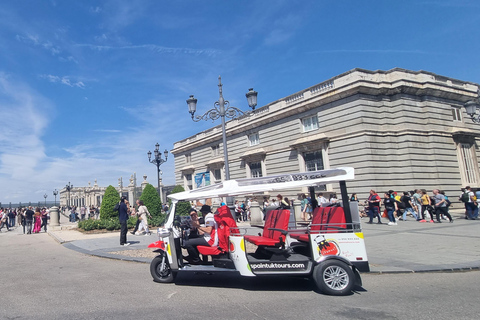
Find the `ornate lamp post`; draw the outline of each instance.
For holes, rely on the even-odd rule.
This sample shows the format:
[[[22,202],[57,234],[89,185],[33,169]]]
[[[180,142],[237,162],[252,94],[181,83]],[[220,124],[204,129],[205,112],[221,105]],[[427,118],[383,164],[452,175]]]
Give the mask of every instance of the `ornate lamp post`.
[[[480,123],[480,114],[476,112],[478,111],[476,110],[480,110],[480,105],[478,100],[470,100],[464,104],[464,106],[468,115],[471,117],[472,122],[476,123]]]
[[[46,206],[46,200],[48,196],[47,194],[43,194],[45,195],[43,196],[45,200],[45,203],[44,201],[45,204],[45,208]]]
[[[196,110],[197,98],[196,100],[192,94],[186,101],[193,121],[197,122],[201,120],[207,120],[211,119],[212,121],[222,118],[222,134],[223,146],[225,169],[225,180],[229,180],[230,178],[226,137],[225,118],[233,119],[239,115],[244,115],[246,113],[237,108],[230,105],[229,101],[223,98],[221,78],[219,75],[219,85],[218,83],[219,91],[219,100],[214,103],[214,108],[209,110],[201,116],[194,116]],[[257,97],[258,93],[251,88],[250,88],[246,95],[249,106],[254,110],[257,104]]]
[[[151,151],[147,151],[149,152],[147,153],[149,162],[157,166],[157,176],[158,190],[161,202],[162,201],[163,202],[161,186],[160,177],[160,166],[167,161],[168,153],[169,152],[165,149],[163,153],[165,158],[166,159],[162,159],[162,155],[159,151],[159,145],[157,142],[155,146],[154,154],[155,158],[151,159],[152,154]]]
[[[70,206],[70,192],[73,188],[73,185],[70,184],[70,182],[66,185],[66,189],[68,193],[67,206],[67,207]]]
[[[56,206],[56,196],[58,195],[58,191],[55,189],[53,192],[53,194],[55,198],[54,202],[54,206]]]

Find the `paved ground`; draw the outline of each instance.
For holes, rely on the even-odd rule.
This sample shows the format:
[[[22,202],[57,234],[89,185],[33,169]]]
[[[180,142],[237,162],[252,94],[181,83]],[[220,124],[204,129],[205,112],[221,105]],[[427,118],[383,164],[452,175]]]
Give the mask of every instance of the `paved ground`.
[[[404,222],[399,221],[397,226],[392,226],[373,224],[363,224],[368,257],[372,272],[379,273],[438,271],[465,270],[480,270],[480,220],[472,221],[457,218],[452,224],[445,220],[442,224],[424,223],[418,223],[412,219]],[[147,248],[148,244],[157,240],[157,236],[153,234],[149,236],[136,236],[128,234],[129,247],[120,247],[119,242],[119,232],[100,234],[85,234],[72,230],[48,232],[49,234],[67,248],[92,255],[108,258],[149,263],[154,255],[151,250]]]

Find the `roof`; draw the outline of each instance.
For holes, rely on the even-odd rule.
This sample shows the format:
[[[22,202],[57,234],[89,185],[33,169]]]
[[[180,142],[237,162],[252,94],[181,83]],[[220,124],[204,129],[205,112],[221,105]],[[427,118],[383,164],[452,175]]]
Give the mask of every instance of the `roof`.
[[[230,180],[226,180],[221,183],[179,193],[171,194],[168,197],[174,200],[193,200],[220,197],[244,195],[249,194],[277,191],[313,186],[318,186],[345,180],[350,180],[354,179],[354,168],[350,167],[342,167],[340,168],[308,172],[283,174],[279,175],[268,176],[257,178],[249,178]]]

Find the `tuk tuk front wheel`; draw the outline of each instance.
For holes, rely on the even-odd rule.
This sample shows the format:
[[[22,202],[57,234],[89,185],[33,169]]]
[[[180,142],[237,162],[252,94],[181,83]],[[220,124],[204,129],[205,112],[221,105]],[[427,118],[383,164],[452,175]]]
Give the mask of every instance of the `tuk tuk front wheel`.
[[[342,261],[332,259],[319,263],[315,268],[313,274],[313,278],[318,288],[323,292],[330,295],[346,295],[352,292],[355,282],[355,276],[352,268]]]
[[[161,254],[153,259],[150,265],[150,271],[154,281],[162,283],[170,283],[174,281],[175,275],[172,270],[169,264],[167,256],[165,254]]]

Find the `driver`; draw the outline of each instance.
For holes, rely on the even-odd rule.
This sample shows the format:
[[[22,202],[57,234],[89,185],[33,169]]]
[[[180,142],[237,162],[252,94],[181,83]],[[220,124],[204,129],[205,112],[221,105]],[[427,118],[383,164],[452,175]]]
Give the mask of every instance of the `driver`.
[[[217,224],[211,211],[211,207],[207,205],[203,205],[200,211],[204,216],[205,225],[200,224],[200,223],[196,216],[191,214],[192,218],[192,227],[196,228],[199,236],[196,238],[190,239],[185,242],[184,246],[187,251],[189,255],[183,258],[187,261],[192,264],[200,264],[201,260],[200,260],[198,251],[197,246],[214,246],[218,244],[218,239],[216,231],[217,227]]]

